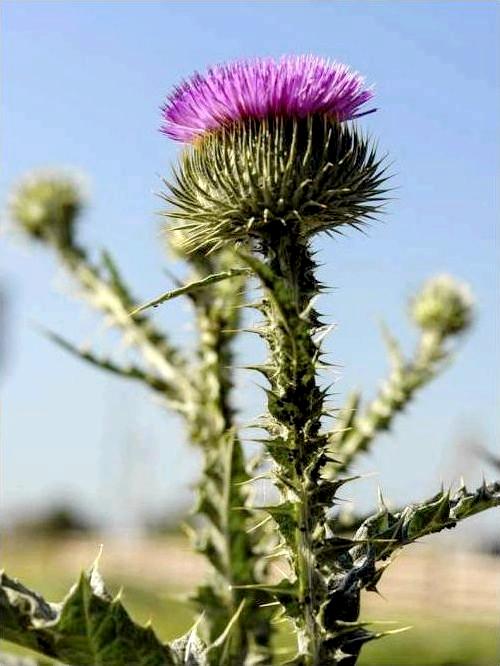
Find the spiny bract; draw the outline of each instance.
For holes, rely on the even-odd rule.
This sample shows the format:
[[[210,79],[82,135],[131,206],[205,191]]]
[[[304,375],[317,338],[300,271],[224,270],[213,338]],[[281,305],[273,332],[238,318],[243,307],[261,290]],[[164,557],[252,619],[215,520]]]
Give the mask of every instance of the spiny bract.
[[[279,234],[289,225],[298,226],[305,237],[320,231],[335,231],[342,225],[359,226],[375,214],[383,200],[384,171],[372,145],[353,128],[325,116],[310,116],[304,119],[277,117],[238,123],[206,135],[193,146],[186,149],[172,183],[166,183],[170,191],[162,196],[174,207],[165,214],[172,219],[180,220],[178,227],[184,231],[187,251],[203,248],[216,248],[226,243]]]

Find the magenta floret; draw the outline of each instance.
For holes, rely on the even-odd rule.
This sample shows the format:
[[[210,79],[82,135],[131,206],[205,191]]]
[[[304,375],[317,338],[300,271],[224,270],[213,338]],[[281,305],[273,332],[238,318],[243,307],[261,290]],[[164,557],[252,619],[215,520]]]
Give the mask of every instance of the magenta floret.
[[[373,91],[365,86],[363,78],[345,65],[310,55],[284,56],[277,60],[265,58],[234,62],[213,67],[203,76],[197,73],[174,90],[162,108],[163,120],[161,131],[177,141],[190,142],[208,131],[215,130],[225,125],[251,118],[260,119],[269,116],[303,117],[313,114],[322,114],[334,117],[341,121],[351,119],[370,112],[359,113],[360,108],[373,97]]]

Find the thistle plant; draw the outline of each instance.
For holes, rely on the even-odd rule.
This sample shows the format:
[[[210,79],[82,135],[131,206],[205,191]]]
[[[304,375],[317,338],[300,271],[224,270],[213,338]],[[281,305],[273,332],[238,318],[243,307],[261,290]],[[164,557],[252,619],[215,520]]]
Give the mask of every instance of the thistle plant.
[[[339,492],[355,478],[348,471],[424,385],[444,369],[455,348],[456,338],[472,323],[472,300],[466,287],[443,275],[427,283],[411,303],[411,315],[420,332],[415,353],[407,359],[397,341],[386,332],[392,369],[374,401],[362,408],[360,394],[353,394],[344,406],[331,410],[322,376],[329,366],[322,344],[331,327],[315,308],[324,288],[317,278],[314,242],[318,234],[332,235],[361,227],[380,215],[388,193],[386,165],[374,142],[351,121],[368,113],[373,91],[347,66],[310,56],[244,61],[216,67],[176,88],[163,107],[163,133],[186,144],[164,193],[169,243],[190,265],[191,280],[141,306],[130,293],[109,254],[98,267],[75,241],[73,222],[48,212],[28,224],[19,203],[12,207],[18,223],[35,238],[49,242],[81,286],[84,296],[113,320],[142,355],[145,367],[124,366],[62,344],[92,363],[116,373],[141,380],[165,398],[166,404],[184,417],[190,440],[202,449],[204,460],[196,511],[206,519],[196,545],[212,564],[213,575],[195,594],[203,619],[187,636],[163,646],[149,629],[134,625],[120,603],[107,595],[95,568],[83,577],[61,606],[52,605],[4,574],[0,602],[5,612],[0,623],[5,638],[71,664],[231,664],[280,663],[270,649],[270,619],[288,618],[296,629],[296,655],[285,663],[297,666],[354,666],[364,643],[392,632],[375,632],[360,617],[362,590],[374,591],[393,554],[406,545],[500,503],[500,483],[483,484],[477,489],[442,490],[429,499],[390,512],[381,499],[377,511],[361,520],[349,537],[339,510]],[[267,413],[255,423],[266,432],[263,444],[267,475],[277,488],[280,500],[271,506],[252,506],[247,488],[263,474],[249,472],[231,400],[233,353],[248,279],[260,286],[260,299],[248,304],[260,317],[253,330],[267,343],[268,359],[251,367],[266,379]],[[188,359],[150,319],[146,308],[184,295],[192,301],[198,334],[196,360]],[[287,574],[277,582],[267,575],[267,563],[275,560],[287,563]],[[268,529],[272,524],[279,537],[269,546]]]
[[[272,477],[282,499],[276,506],[262,507],[278,525],[282,540],[275,555],[287,559],[292,575],[268,590],[296,625],[298,651],[293,664],[354,664],[363,644],[378,636],[358,622],[361,588],[373,589],[383,570],[376,565],[392,548],[377,549],[378,539],[387,540],[387,532],[370,530],[370,519],[362,525],[353,540],[338,538],[330,515],[340,487],[352,480],[341,473],[367,442],[363,440],[347,444],[337,458],[335,441],[325,428],[327,391],[318,380],[325,363],[321,343],[328,329],[314,305],[323,288],[317,279],[312,238],[319,232],[333,233],[361,226],[376,215],[385,199],[387,174],[373,144],[349,121],[363,114],[362,106],[373,97],[360,76],[343,66],[310,57],[290,57],[279,60],[259,60],[214,68],[204,77],[197,75],[176,90],[164,108],[164,133],[192,144],[185,149],[166,200],[173,206],[169,214],[184,232],[186,251],[211,251],[236,243],[240,257],[262,283],[263,299],[254,306],[264,316],[257,333],[268,343],[269,359],[258,368],[268,381],[268,414],[259,424],[268,432],[265,448],[274,463]],[[385,401],[383,412],[384,425],[430,374],[442,357],[442,338],[467,326],[466,316],[455,318],[454,305],[440,303],[449,316],[434,315],[428,292],[414,306],[415,317],[424,330],[422,346],[413,365],[402,370],[404,397]],[[410,541],[412,535],[443,528],[456,520],[454,509],[460,502],[443,493],[430,502],[440,519],[433,517],[427,503],[422,507],[430,522],[410,530],[400,539],[394,527],[388,539],[395,548]],[[499,502],[497,485],[478,491],[484,502],[462,490],[465,506],[485,506]],[[371,438],[382,425],[377,407],[369,412]],[[405,511],[394,522],[401,530]]]

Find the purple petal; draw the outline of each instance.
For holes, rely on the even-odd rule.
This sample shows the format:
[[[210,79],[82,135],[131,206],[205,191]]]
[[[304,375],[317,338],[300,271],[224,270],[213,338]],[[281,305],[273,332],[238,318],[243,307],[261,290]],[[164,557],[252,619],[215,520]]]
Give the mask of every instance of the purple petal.
[[[369,112],[359,109],[373,97],[373,91],[365,87],[363,78],[345,65],[310,55],[297,56],[284,56],[277,60],[266,58],[235,62],[213,67],[203,76],[197,73],[176,88],[162,108],[163,120],[161,131],[177,141],[189,142],[208,131],[216,130],[225,125],[251,118],[259,119],[272,115],[301,118],[311,114],[323,114],[336,117],[340,121],[351,119]]]

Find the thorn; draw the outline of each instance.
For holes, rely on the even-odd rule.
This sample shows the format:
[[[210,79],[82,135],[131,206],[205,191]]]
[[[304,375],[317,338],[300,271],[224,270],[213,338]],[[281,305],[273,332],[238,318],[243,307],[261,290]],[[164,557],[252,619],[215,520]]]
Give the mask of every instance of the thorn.
[[[98,548],[98,553],[91,567],[91,570],[98,569],[98,567],[103,551],[104,547],[104,543],[101,543]]]
[[[315,338],[315,344],[320,345],[323,341],[330,333],[330,332],[336,328],[337,328],[337,324],[333,323],[325,327]]]
[[[220,647],[224,642],[228,636],[237,620],[241,614],[246,603],[244,598],[239,605],[238,608],[228,623],[226,627],[220,636],[211,644],[210,648]]]
[[[389,630],[380,634],[381,638],[383,636],[388,636],[393,635],[407,631],[411,629],[413,629],[413,625],[409,625],[393,630]]]
[[[377,587],[376,587],[369,590],[373,592],[382,599],[387,602],[388,601],[387,597],[386,597],[381,593]]]
[[[245,533],[249,534],[255,531],[261,527],[272,519],[270,515],[268,515],[260,522],[245,531],[247,532]]]
[[[377,490],[379,511],[383,512],[387,512],[387,507],[384,501],[384,500],[381,487],[378,484]]]
[[[237,482],[233,484],[233,486],[238,487],[244,486],[252,483],[259,480],[268,480],[272,478],[270,474],[266,473],[264,474],[258,475],[241,482]],[[253,507],[248,507],[251,508]]]

